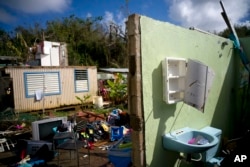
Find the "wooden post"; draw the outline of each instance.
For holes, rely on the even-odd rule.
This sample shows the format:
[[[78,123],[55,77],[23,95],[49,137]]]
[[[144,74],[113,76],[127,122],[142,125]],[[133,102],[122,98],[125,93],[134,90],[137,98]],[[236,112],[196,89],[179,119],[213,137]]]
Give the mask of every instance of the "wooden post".
[[[130,119],[131,117],[130,123],[133,130],[132,133],[132,162],[134,167],[139,167],[146,166],[145,153],[145,140],[144,119],[143,112],[142,95],[142,91],[141,56],[141,47],[140,20],[140,16],[135,14],[129,16],[127,24],[128,36],[128,58],[129,62],[128,85],[128,107],[130,114]]]

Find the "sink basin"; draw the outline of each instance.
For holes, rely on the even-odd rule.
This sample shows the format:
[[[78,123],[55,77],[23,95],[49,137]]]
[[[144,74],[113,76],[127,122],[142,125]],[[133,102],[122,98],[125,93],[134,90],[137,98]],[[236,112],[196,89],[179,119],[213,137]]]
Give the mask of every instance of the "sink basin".
[[[207,133],[194,129],[187,127],[180,129],[173,132],[169,133],[163,135],[163,146],[165,149],[174,151],[181,152],[189,154],[194,153],[200,153],[204,152],[214,146],[218,143],[218,139],[217,137]]]

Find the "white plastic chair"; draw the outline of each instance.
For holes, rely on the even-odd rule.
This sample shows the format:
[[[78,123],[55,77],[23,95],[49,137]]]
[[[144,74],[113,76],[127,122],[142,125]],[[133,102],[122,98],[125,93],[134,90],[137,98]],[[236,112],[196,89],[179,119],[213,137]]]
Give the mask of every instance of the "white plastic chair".
[[[10,149],[10,147],[8,142],[10,142],[10,144],[14,149],[14,143],[12,141],[5,138],[1,138],[0,141],[0,152],[4,152],[5,151],[5,147],[3,146],[6,146],[9,151]]]

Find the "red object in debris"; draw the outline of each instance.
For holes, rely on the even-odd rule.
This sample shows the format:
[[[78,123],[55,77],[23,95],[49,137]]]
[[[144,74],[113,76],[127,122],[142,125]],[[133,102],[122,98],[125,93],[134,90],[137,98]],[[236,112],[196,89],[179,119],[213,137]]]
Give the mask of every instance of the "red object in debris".
[[[93,142],[88,142],[88,149],[92,149],[90,150],[94,149],[94,145]]]
[[[20,125],[16,125],[16,127],[18,130],[22,129],[22,126]]]
[[[26,157],[26,151],[27,150],[23,149],[20,154],[20,158],[23,159]]]

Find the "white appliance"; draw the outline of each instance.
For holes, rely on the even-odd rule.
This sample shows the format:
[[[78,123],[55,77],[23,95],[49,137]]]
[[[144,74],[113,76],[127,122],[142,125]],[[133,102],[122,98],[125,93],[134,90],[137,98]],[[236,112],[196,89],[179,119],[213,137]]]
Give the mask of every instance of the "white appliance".
[[[52,140],[53,137],[55,132],[54,133],[53,128],[57,127],[62,124],[67,123],[67,117],[56,117],[54,118],[50,118],[36,121],[32,122],[32,136],[33,140],[41,140],[48,141]]]

